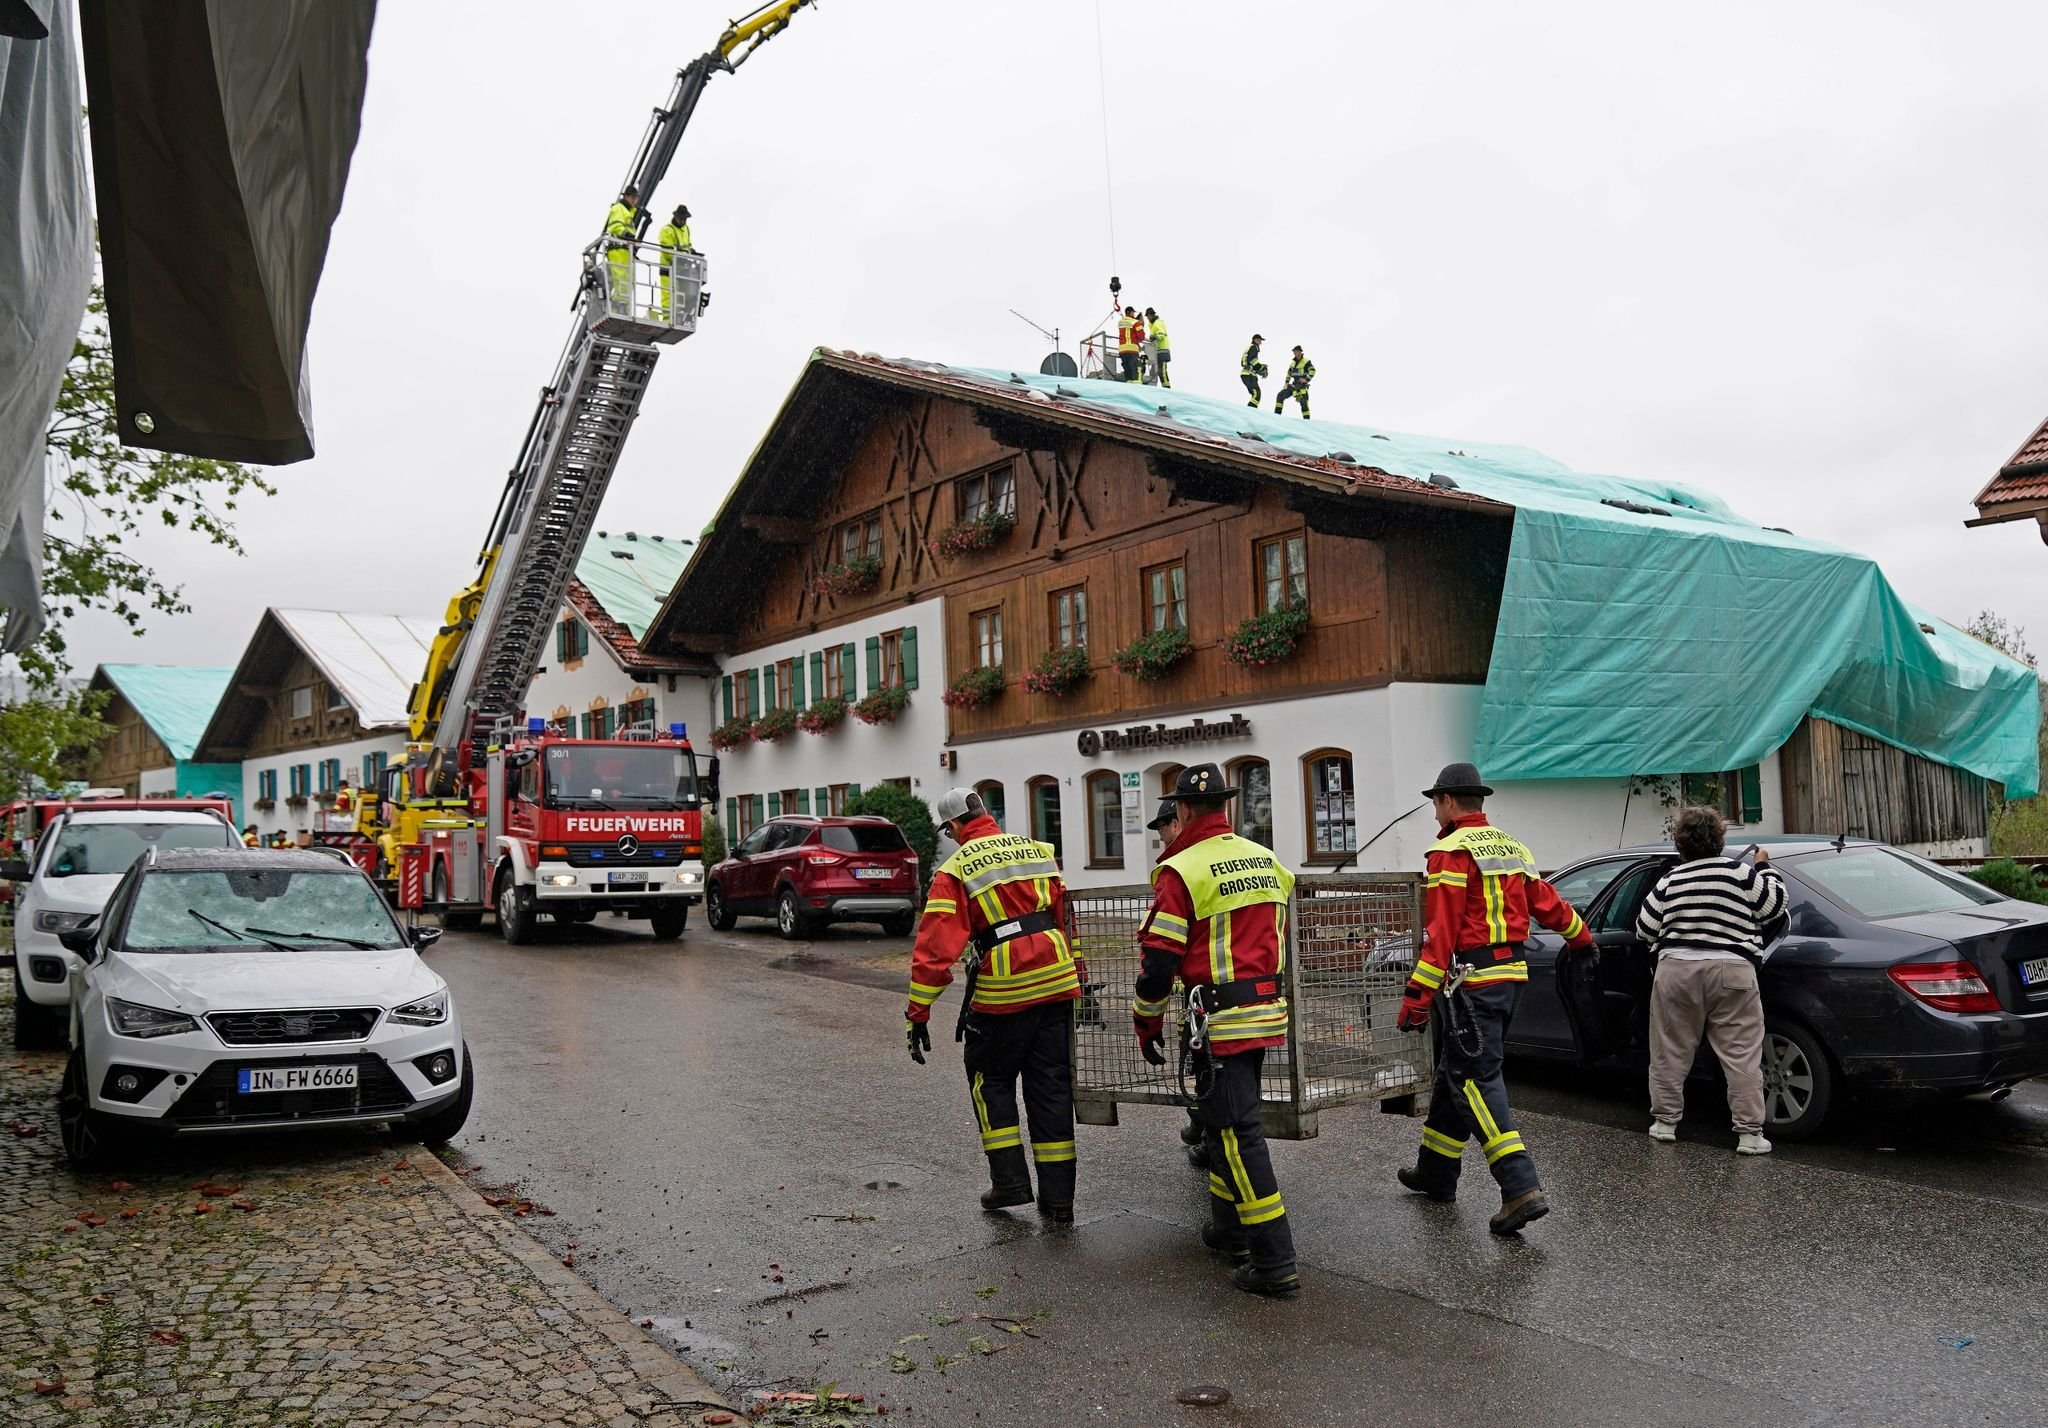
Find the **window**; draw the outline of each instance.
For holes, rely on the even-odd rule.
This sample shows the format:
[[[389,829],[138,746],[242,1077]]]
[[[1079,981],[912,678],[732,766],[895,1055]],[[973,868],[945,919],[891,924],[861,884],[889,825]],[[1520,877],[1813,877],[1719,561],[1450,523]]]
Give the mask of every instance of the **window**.
[[[1237,827],[1241,835],[1271,850],[1274,846],[1271,770],[1267,760],[1243,757],[1226,767],[1227,782],[1241,789],[1237,802]]]
[[[362,774],[360,786],[367,789],[375,789],[381,787],[382,777],[388,765],[388,755],[384,752],[380,751],[366,754],[362,758],[361,768]]]
[[[293,719],[304,719],[312,716],[314,707],[314,692],[312,686],[308,685],[292,689],[289,693],[289,717]]]
[[[1060,789],[1057,780],[1049,776],[1038,776],[1028,781],[1030,821],[1030,836],[1052,846],[1056,860],[1063,856]]]
[[[1573,869],[1551,882],[1560,897],[1582,915],[1617,876],[1630,866],[1634,859],[1624,857],[1593,862]]]
[[[310,794],[312,786],[312,766],[308,764],[297,764],[290,767],[289,774],[289,788],[291,798],[302,799]]]
[[[1716,773],[1690,773],[1680,776],[1679,796],[1682,804],[1708,807],[1717,810],[1728,824],[1754,823],[1762,819],[1760,766],[1754,765],[1740,770]]]
[[[1259,542],[1256,547],[1256,567],[1259,573],[1261,611],[1270,612],[1295,604],[1306,605],[1308,597],[1305,535],[1293,535]]]
[[[985,781],[975,785],[975,789],[989,815],[1000,824],[1005,822],[1006,815],[1004,786],[998,781]]]
[[[1089,862],[1091,867],[1122,865],[1124,853],[1121,783],[1119,775],[1113,771],[1101,770],[1090,774],[1086,780],[1089,812]]]
[[[1867,920],[1879,920],[1932,912],[1960,911],[2002,900],[2000,893],[1894,848],[1863,847],[1801,855],[1796,864],[1801,876],[1830,899]]]
[[[1144,575],[1150,619],[1148,630],[1187,629],[1185,568],[1183,563],[1176,563],[1147,570]]]
[[[1003,643],[1002,610],[997,607],[976,612],[970,616],[978,665],[985,668],[1003,666]]]
[[[878,514],[850,521],[841,530],[841,558],[843,563],[849,564],[864,557],[879,557],[881,553],[881,522]]]
[[[744,840],[756,830],[755,800],[749,796],[741,795],[736,799],[735,812],[735,836]],[[738,851],[745,852],[755,851],[742,842]]]
[[[742,822],[749,824],[749,832],[735,850],[741,855],[752,856],[765,851],[775,831],[772,825],[751,826],[751,798],[742,797],[739,802]]]
[[[563,619],[558,627],[557,638],[558,658],[565,662],[581,659],[588,653],[589,632],[579,619],[572,615]]]
[[[1086,648],[1088,642],[1086,586],[1078,586],[1053,592],[1051,596],[1051,624],[1054,648]]]
[[[337,757],[321,761],[318,767],[318,791],[322,793],[333,793],[338,789],[341,779],[341,762]]]
[[[808,812],[808,791],[803,791],[802,803],[807,806],[799,808],[799,789],[783,789],[775,799],[779,804],[781,813],[786,815],[801,812]]]
[[[258,777],[258,800],[275,803],[278,795],[278,783],[277,772],[274,768],[260,771]]]
[[[656,719],[655,700],[651,697],[643,697],[628,702],[621,706],[619,713],[620,729],[638,725],[652,727]]]
[[[779,660],[773,667],[773,688],[770,698],[771,708],[796,708],[795,687],[795,676],[796,658]]]
[[[1176,764],[1171,764],[1166,766],[1160,771],[1159,778],[1160,787],[1159,792],[1162,798],[1170,796],[1178,780],[1180,774],[1183,770],[1183,766]]]
[[[1341,861],[1343,855],[1356,849],[1355,796],[1352,759],[1346,750],[1321,750],[1304,757],[1303,764],[1308,820],[1308,847],[1311,860]]]
[[[880,675],[878,687],[891,687],[903,684],[902,630],[885,632],[880,638]]]
[[[963,520],[977,519],[993,511],[1014,518],[1016,513],[1016,489],[1014,463],[1005,463],[997,467],[963,478],[956,484],[959,518]]]
[[[826,650],[821,657],[819,692],[822,696],[852,698],[852,646],[850,644]]]
[[[615,712],[606,706],[599,706],[588,711],[581,716],[581,738],[601,740],[615,737]]]
[[[351,707],[347,694],[338,686],[330,683],[326,688],[326,698],[325,707],[329,712],[344,711]]]
[[[1616,883],[1613,897],[1601,907],[1588,925],[1595,932],[1633,932],[1640,905],[1670,866],[1669,862],[1660,860],[1640,866],[1625,875]]]
[[[848,798],[858,793],[858,785],[838,784],[829,786],[827,793],[827,810],[830,816],[844,816]]]

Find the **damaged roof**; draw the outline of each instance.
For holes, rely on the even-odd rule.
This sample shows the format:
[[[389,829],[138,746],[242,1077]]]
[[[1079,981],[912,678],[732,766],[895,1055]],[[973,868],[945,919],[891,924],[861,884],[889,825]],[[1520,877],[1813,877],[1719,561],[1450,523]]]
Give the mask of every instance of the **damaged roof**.
[[[659,609],[675,587],[696,545],[695,540],[628,531],[616,533],[600,530],[589,538],[564,598],[609,650],[623,669],[638,673],[709,671],[710,666],[703,661],[650,655],[640,644]]]
[[[1978,518],[1965,524],[1975,526],[2028,518],[2043,519],[2043,540],[2048,542],[2048,420],[2044,420],[1997,473],[1972,500],[1979,513]]]
[[[95,670],[89,688],[111,688],[124,699],[178,762],[189,762],[235,672],[230,668],[132,664],[102,664]]]

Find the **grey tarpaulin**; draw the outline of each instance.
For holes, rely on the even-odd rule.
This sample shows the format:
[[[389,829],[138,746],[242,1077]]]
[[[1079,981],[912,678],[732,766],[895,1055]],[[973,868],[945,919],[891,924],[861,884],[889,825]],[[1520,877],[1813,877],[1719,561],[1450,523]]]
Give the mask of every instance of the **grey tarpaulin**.
[[[121,438],[130,445],[267,465],[294,462],[313,455],[304,337],[359,129],[375,0],[80,0],[101,242]]]
[[[0,4],[0,375],[0,575],[0,651],[16,652],[43,628],[40,583],[44,488],[44,434],[85,307],[91,272],[91,219],[86,188],[76,38],[69,0],[7,0]]]

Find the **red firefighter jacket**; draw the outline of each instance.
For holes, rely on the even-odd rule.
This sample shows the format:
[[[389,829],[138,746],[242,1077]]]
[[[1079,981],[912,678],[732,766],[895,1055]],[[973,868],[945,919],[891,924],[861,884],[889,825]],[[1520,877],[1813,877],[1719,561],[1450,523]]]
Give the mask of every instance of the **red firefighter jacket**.
[[[1197,917],[1188,884],[1167,861],[1186,850],[1221,836],[1240,846],[1246,861],[1272,861],[1267,849],[1234,835],[1228,815],[1218,812],[1195,818],[1163,852],[1153,878],[1154,903],[1139,933],[1144,965],[1135,985],[1132,1008],[1135,1025],[1142,1037],[1160,1034],[1175,975],[1186,985],[1271,978],[1278,980],[1283,964],[1287,907],[1284,890],[1279,901],[1243,906],[1219,915],[1227,925],[1212,928],[1212,919]],[[1285,1044],[1286,1000],[1276,999],[1214,1016],[1210,1024],[1210,1051],[1217,1056]]]
[[[1563,935],[1571,947],[1589,946],[1593,938],[1578,913],[1540,876],[1526,846],[1490,824],[1483,812],[1464,814],[1442,828],[1426,859],[1425,908],[1426,937],[1410,982],[1430,992],[1443,985],[1453,954],[1470,953],[1462,959],[1474,968],[1466,977],[1467,986],[1528,981],[1521,946],[1534,922]]]
[[[1006,1013],[1049,1002],[1079,999],[1081,977],[1065,931],[1070,925],[1065,888],[1050,846],[1024,836],[1005,834],[992,818],[984,816],[967,823],[963,845],[934,873],[916,938],[906,1014],[910,1021],[927,1022],[933,1004],[953,978],[953,964],[974,950],[973,935],[1031,913],[1051,914],[1055,926],[998,943],[984,956],[971,1005],[977,1012]]]

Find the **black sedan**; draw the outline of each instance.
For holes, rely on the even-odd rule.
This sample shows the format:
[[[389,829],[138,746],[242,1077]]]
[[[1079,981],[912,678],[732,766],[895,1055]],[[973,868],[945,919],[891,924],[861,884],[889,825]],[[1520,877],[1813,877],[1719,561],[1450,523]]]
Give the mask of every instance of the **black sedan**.
[[[2006,1091],[2019,1081],[2048,1073],[2048,908],[2014,900],[1903,850],[1869,841],[1782,837],[1763,843],[1788,885],[1789,912],[1772,937],[1760,978],[1767,1028],[1764,1056],[1767,1134],[1792,1141],[1812,1135],[1847,1094],[1923,1098]],[[1571,865],[1551,881],[1586,918],[1596,945],[1571,952],[1556,935],[1541,932],[1528,943],[1530,984],[1508,1035],[1510,1053],[1640,1069],[1648,1064],[1648,1003],[1655,957],[1635,935],[1636,912],[1676,856],[1669,846],[1619,850]],[[1711,1072],[1713,1055],[1703,1048],[1698,1069]]]

